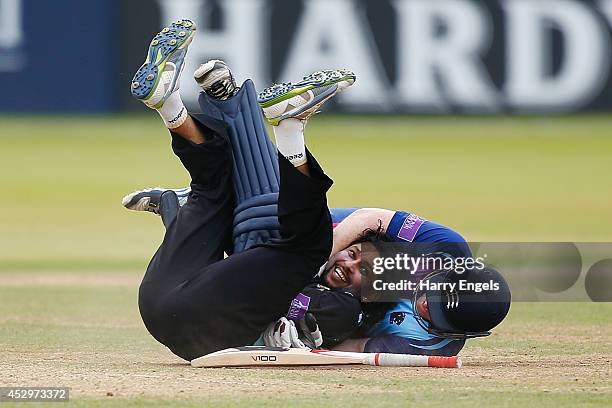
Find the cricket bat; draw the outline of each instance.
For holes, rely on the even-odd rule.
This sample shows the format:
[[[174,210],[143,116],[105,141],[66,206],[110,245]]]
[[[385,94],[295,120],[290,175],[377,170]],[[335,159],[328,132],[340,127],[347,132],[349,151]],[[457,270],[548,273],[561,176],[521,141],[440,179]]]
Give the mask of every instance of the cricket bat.
[[[191,361],[192,367],[224,367],[259,366],[289,366],[312,365],[340,365],[357,364],[377,366],[396,367],[424,367],[457,368],[461,367],[461,360],[459,356],[445,357],[383,353],[365,353],[334,351],[319,349],[309,350],[305,349],[258,346],[244,346],[246,347],[229,348],[202,356]]]

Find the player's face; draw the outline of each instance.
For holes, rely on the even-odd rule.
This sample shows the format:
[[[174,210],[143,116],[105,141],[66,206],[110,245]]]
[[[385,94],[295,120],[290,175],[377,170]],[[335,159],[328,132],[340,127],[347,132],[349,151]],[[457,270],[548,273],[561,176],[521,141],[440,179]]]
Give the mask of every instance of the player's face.
[[[329,258],[323,280],[326,286],[336,289],[345,289],[357,294],[360,292],[362,276],[361,243],[350,246]]]
[[[428,308],[427,299],[425,294],[423,294],[416,300],[415,305],[415,307],[417,312],[421,318],[427,321],[430,321],[430,317]]]

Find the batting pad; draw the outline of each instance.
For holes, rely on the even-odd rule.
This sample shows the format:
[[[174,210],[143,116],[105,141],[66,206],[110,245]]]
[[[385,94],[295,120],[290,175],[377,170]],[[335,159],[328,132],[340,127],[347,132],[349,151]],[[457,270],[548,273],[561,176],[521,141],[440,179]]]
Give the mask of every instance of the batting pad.
[[[227,125],[234,158],[233,184],[236,201],[233,225],[233,238],[234,252],[241,252],[253,246],[264,242],[271,238],[280,238],[280,227],[277,214],[279,183],[280,179],[278,164],[277,149],[268,137],[262,113],[257,101],[257,95],[253,82],[247,79],[235,96],[227,100],[220,100],[210,97],[204,92],[200,93],[199,103],[204,115],[223,122]]]

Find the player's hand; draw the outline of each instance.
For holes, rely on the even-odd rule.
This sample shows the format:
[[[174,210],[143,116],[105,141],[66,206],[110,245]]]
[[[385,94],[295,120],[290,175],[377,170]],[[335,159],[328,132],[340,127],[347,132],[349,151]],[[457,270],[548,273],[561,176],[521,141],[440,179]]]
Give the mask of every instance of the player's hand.
[[[269,347],[298,348],[309,348],[300,340],[297,328],[294,322],[282,317],[277,321],[270,324],[263,334],[264,344]]]
[[[300,333],[300,339],[307,348],[313,349],[318,348],[322,345],[323,341],[323,337],[316,320],[315,316],[311,313],[306,313],[305,317],[298,322],[299,329]]]

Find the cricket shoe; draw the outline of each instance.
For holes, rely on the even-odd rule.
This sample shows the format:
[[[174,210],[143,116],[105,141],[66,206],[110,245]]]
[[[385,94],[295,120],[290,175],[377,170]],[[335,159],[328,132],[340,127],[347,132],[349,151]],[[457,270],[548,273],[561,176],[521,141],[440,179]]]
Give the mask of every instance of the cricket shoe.
[[[211,60],[201,65],[194,73],[194,78],[205,93],[217,99],[225,100],[235,95],[240,89],[236,84],[235,80],[228,66],[224,61],[218,60]]]
[[[274,126],[278,125],[283,119],[292,118],[303,120],[307,120],[316,113],[321,106],[336,94],[351,86],[356,79],[355,73],[347,70],[328,70],[318,71],[305,77],[297,83],[288,83],[276,84],[259,92],[258,101],[269,123]]]
[[[155,187],[133,192],[122,198],[122,205],[128,209],[138,211],[146,211],[159,214],[162,194],[167,191],[174,191],[178,199],[179,206],[184,206],[192,189],[188,187],[180,189],[172,189],[159,187]]]
[[[185,65],[184,61],[190,44],[195,34],[196,26],[191,20],[178,20],[161,30],[151,41],[144,64],[139,68],[134,76],[131,87],[131,94],[151,108],[159,109],[173,92],[177,91],[180,86],[180,76]]]

